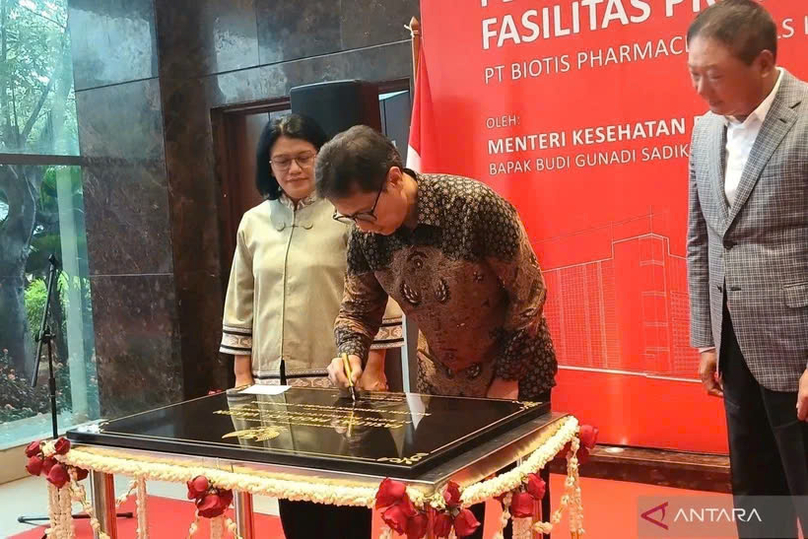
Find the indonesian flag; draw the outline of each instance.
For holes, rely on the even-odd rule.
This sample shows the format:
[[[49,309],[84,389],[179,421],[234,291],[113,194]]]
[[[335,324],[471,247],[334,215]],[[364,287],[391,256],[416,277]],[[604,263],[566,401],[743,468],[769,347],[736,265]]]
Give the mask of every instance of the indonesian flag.
[[[423,40],[420,48],[410,129],[407,156],[407,167],[417,172],[436,172],[438,150],[435,137],[433,109]]]

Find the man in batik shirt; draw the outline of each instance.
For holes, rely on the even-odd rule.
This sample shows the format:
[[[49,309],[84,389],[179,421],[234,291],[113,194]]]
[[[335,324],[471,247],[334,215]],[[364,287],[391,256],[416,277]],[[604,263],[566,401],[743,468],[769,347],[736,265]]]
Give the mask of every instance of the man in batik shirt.
[[[322,147],[316,163],[316,187],[319,195],[330,200],[336,209],[335,219],[357,223],[349,239],[347,276],[344,297],[334,329],[339,353],[349,353],[354,379],[361,375],[370,345],[381,321],[389,294],[420,328],[418,390],[425,393],[527,400],[548,400],[558,365],[542,310],[547,295],[544,280],[536,257],[515,208],[487,186],[474,180],[450,175],[418,174],[404,167],[393,143],[369,127],[355,126]],[[347,384],[341,361],[333,361],[328,373],[336,385]]]
[[[403,167],[401,157],[392,142],[367,126],[356,126],[342,133],[321,148],[315,168],[316,188],[320,196],[329,199],[336,208],[335,219],[357,224],[349,236],[347,272],[343,300],[334,328],[339,353],[349,354],[354,382],[366,371],[379,371],[366,363],[370,346],[381,322],[388,296],[396,300],[406,315],[417,323],[422,335],[418,349],[418,389],[420,393],[540,401],[549,402],[557,364],[543,309],[547,293],[539,264],[515,208],[482,183],[458,176],[416,173]],[[336,359],[328,366],[329,377],[336,386],[348,385],[342,360]],[[479,520],[484,522],[485,504],[477,504],[471,508]],[[542,514],[550,514],[549,487],[542,502]],[[480,526],[470,539],[481,539],[484,526]],[[549,467],[540,473],[549,484]],[[510,539],[512,530],[508,524],[504,536]]]

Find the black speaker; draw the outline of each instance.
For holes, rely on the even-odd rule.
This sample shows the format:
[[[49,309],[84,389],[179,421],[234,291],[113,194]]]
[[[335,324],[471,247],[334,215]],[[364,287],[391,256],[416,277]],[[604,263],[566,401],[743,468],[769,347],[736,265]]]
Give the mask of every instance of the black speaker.
[[[329,138],[355,125],[367,125],[381,131],[381,124],[378,85],[369,82],[356,80],[346,80],[311,84],[292,88],[290,92],[291,109],[292,113],[306,115],[318,122]]]

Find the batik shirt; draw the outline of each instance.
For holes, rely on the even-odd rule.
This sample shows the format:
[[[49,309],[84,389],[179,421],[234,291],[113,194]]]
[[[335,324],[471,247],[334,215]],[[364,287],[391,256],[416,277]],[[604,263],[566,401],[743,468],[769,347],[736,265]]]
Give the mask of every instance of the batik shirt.
[[[417,225],[412,229],[402,227],[389,236],[352,230],[348,244],[348,265],[344,298],[335,325],[338,350],[365,358],[381,321],[389,295],[400,305],[406,316],[415,321],[424,338],[419,341],[419,391],[427,393],[483,397],[493,377],[519,381],[519,399],[535,399],[553,386],[557,365],[551,339],[542,311],[546,296],[545,284],[536,256],[514,207],[482,183],[458,176],[419,174],[406,170],[417,182]]]

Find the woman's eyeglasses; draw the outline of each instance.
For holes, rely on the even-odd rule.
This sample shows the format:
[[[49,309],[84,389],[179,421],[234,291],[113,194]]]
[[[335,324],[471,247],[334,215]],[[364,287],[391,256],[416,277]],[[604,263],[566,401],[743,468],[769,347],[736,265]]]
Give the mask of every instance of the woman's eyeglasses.
[[[311,152],[307,152],[294,156],[280,156],[270,159],[271,166],[280,172],[285,172],[289,170],[293,161],[297,163],[300,168],[308,168],[313,166],[316,157],[316,153]]]

